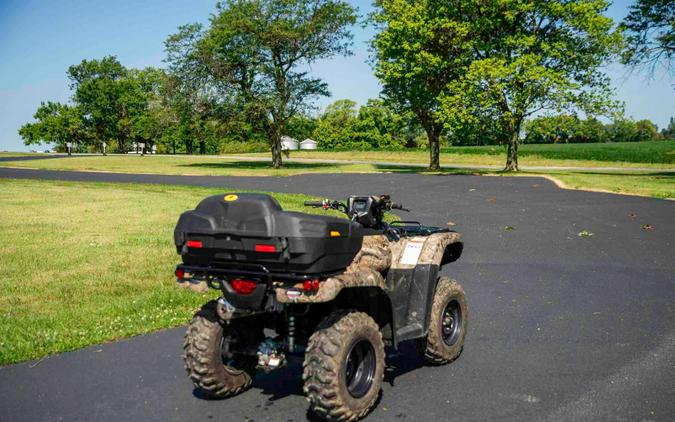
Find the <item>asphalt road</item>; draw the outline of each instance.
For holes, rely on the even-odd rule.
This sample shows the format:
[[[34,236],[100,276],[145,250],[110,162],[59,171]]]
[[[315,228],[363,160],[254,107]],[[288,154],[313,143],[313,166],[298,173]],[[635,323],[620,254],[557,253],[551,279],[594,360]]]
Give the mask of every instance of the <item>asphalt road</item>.
[[[0,156],[0,162],[11,161],[25,161],[38,160],[56,158],[63,158],[59,155],[28,155],[26,156]]]
[[[0,177],[185,184],[223,187],[223,192],[238,188],[307,193],[338,198],[354,193],[388,193],[414,211],[404,216],[440,226],[452,219],[466,240],[463,258],[443,269],[446,274],[461,281],[469,297],[469,332],[463,354],[458,360],[444,367],[428,367],[411,349],[391,359],[380,403],[367,421],[486,421],[560,420],[617,421],[672,421],[675,415],[675,201],[559,189],[546,179],[467,176],[436,176],[405,174],[339,175],[320,174],[278,178],[133,175],[0,169]],[[209,401],[198,398],[184,374],[180,357],[183,329],[178,328],[0,369],[0,421],[64,420],[69,421],[212,421],[301,421],[306,419],[307,403],[302,395],[298,360],[279,372],[257,376],[251,391],[224,401]],[[593,236],[578,236],[584,230]]]

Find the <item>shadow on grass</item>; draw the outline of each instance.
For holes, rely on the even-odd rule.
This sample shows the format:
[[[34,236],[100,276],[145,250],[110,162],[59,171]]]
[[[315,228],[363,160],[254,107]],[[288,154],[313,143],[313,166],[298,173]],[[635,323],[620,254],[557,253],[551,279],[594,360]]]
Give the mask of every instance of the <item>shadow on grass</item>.
[[[399,166],[382,165],[378,164],[373,164],[373,170],[380,172],[388,172],[393,173],[414,174],[439,175],[479,175],[491,173],[495,171],[477,169],[457,168],[445,167],[438,170],[432,170],[427,167],[413,166],[407,166],[403,165]]]
[[[385,173],[433,175],[439,176],[462,175],[536,176],[541,175],[569,175],[626,176],[650,178],[656,178],[662,180],[675,182],[675,172],[657,172],[605,171],[563,171],[527,170],[516,172],[507,172],[500,170],[444,167],[438,170],[431,170],[426,167],[409,165],[363,164],[322,163],[296,162],[285,162],[281,168],[276,170],[271,167],[270,161],[242,160],[240,161],[228,161],[201,163],[192,163],[180,164],[179,167],[223,170],[246,171],[260,171],[262,175],[268,172],[277,172],[281,174],[322,173],[364,173],[368,172]]]
[[[178,167],[188,167],[197,168],[218,169],[243,170],[274,170],[271,165],[271,161],[223,161],[221,162],[199,163],[182,164]],[[334,167],[337,171],[340,166],[332,163],[311,163],[285,162],[279,170],[311,170],[324,169]]]
[[[330,163],[296,162],[284,162],[280,169],[272,169],[270,161],[262,161],[254,160],[248,161],[242,160],[240,161],[229,161],[202,163],[198,163],[180,164],[179,167],[211,169],[227,170],[272,171],[299,173],[305,172],[344,173],[374,172],[383,173],[421,174],[440,175],[472,175],[489,173],[489,170],[477,170],[461,168],[443,168],[439,170],[431,170],[425,167],[418,166],[396,165],[372,164]]]

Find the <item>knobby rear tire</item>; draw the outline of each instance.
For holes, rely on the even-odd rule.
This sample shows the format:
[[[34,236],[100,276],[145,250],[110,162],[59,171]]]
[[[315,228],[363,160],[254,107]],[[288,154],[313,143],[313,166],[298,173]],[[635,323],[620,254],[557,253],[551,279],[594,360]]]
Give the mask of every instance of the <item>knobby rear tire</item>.
[[[303,375],[304,391],[310,403],[311,410],[325,420],[339,422],[352,422],[364,417],[373,407],[379,396],[384,373],[385,363],[384,343],[378,326],[374,320],[365,313],[341,311],[330,316],[321,324],[310,338],[306,352]],[[364,340],[368,341],[374,353],[375,368],[369,389],[360,397],[354,397],[349,391],[345,375],[347,357],[354,346]]]
[[[255,357],[246,357],[235,366],[226,366],[221,355],[222,340],[224,336],[224,327],[220,322],[216,312],[216,301],[211,301],[203,306],[194,316],[188,327],[184,341],[184,356],[185,368],[189,377],[197,389],[201,391],[206,398],[214,399],[229,397],[241,393],[250,387],[255,372],[256,362]],[[235,321],[226,329],[229,330],[234,329]]]

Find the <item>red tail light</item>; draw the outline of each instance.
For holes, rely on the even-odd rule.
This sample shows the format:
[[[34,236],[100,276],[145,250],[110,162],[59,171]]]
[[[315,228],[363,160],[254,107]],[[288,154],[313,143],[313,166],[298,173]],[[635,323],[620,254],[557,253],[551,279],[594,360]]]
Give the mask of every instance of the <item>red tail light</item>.
[[[258,252],[272,253],[276,252],[276,249],[275,245],[256,244],[255,251]]]
[[[184,270],[180,268],[176,268],[175,272],[175,276],[179,279],[183,279],[185,275],[185,274]]]
[[[203,248],[203,244],[201,241],[193,240],[188,240],[187,243],[187,247],[192,248]]]
[[[246,295],[252,293],[255,289],[258,284],[254,281],[250,280],[238,279],[233,279],[229,282],[235,292],[241,294]]]
[[[303,283],[303,288],[304,292],[311,292],[318,291],[319,287],[320,287],[320,283],[318,279],[314,279],[312,280],[305,280]]]

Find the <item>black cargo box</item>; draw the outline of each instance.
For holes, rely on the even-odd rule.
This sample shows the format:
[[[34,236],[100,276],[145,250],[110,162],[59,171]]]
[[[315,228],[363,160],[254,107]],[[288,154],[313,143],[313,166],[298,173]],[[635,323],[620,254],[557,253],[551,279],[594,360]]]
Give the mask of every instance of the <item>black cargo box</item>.
[[[187,211],[180,216],[174,232],[175,245],[185,264],[216,268],[255,264],[263,265],[268,271],[277,273],[316,274],[337,272],[347,267],[361,247],[363,235],[361,226],[344,218],[283,211],[278,202],[269,195],[246,193],[233,193],[208,197],[198,204],[194,211]]]

